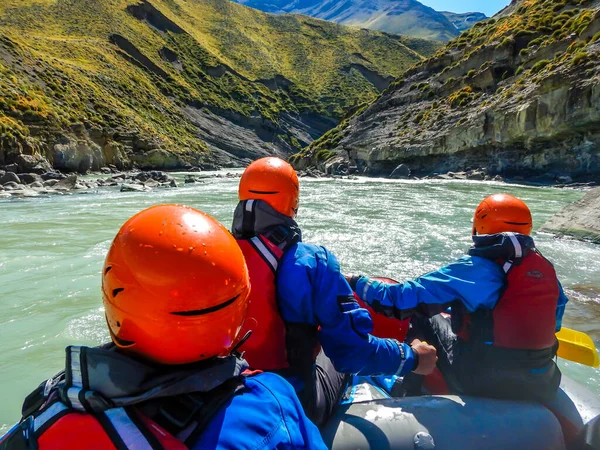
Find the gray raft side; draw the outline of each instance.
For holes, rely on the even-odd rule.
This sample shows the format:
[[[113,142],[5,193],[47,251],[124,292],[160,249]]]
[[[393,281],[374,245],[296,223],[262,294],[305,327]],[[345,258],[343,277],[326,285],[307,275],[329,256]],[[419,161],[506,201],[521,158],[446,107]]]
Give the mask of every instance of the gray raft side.
[[[334,450],[376,449],[381,450],[413,449],[462,450],[496,449],[565,450],[564,439],[559,422],[547,408],[537,404],[462,396],[424,396],[420,397],[391,398],[341,405],[321,432],[328,447]]]

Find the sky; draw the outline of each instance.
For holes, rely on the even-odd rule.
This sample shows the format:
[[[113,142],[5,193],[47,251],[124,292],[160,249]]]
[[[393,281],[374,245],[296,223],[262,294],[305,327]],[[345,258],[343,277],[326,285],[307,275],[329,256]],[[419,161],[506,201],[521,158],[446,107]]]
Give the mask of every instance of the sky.
[[[491,16],[499,11],[509,4],[511,0],[418,0],[422,3],[439,11],[447,11],[460,13],[463,12],[482,12],[489,16]]]

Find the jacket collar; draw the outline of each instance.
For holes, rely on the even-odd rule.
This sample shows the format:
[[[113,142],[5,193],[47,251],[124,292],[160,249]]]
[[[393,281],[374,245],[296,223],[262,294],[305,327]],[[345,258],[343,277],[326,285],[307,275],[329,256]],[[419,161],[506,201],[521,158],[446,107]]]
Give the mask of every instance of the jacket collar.
[[[507,261],[514,261],[519,260],[526,256],[530,251],[535,250],[535,244],[532,237],[517,233],[508,232],[499,234],[483,235],[473,235],[474,246],[469,249],[468,254],[472,256],[477,256],[495,260],[499,259]]]
[[[248,367],[247,362],[234,356],[223,357],[186,365],[176,366],[156,365],[138,360],[119,352],[112,343],[96,348],[69,346],[66,350],[67,355],[64,380],[57,386],[58,394],[63,402],[78,410],[101,411],[115,407],[125,406],[152,399],[196,392],[208,392],[228,380],[241,375]]]
[[[267,203],[261,200],[246,200],[239,202],[235,210],[232,225],[232,234],[237,239],[248,239],[259,235],[263,235],[269,239],[276,245],[283,250],[285,250],[295,243],[301,241],[301,231],[295,220],[278,212]]]

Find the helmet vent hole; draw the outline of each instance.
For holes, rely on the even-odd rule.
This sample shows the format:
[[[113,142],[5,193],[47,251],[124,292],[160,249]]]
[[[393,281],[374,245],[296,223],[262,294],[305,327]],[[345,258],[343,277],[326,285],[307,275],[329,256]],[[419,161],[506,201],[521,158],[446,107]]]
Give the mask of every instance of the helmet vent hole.
[[[124,288],[117,288],[112,291],[113,298],[114,297],[116,297],[120,292],[124,290]]]
[[[119,321],[117,321],[116,324],[117,327],[121,327],[121,325]]]
[[[112,268],[112,266],[108,266],[105,270],[104,275],[108,274],[108,273]]]

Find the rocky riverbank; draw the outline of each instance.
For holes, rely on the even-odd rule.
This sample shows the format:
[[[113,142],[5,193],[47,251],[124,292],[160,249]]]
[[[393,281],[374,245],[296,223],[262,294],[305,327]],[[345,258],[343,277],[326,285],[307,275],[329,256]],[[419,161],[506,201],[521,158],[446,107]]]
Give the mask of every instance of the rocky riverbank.
[[[172,189],[181,186],[172,175],[162,171],[141,171],[121,172],[114,168],[105,168],[101,171],[84,177],[76,174],[65,174],[57,171],[18,173],[18,166],[9,166],[0,171],[0,199],[37,197],[47,195],[59,195],[89,192],[101,188],[112,188],[117,189],[121,192],[147,192],[157,189],[165,188]],[[239,177],[241,174],[231,173],[208,173],[199,173],[200,169],[196,167],[192,170],[193,174],[186,174],[183,180],[183,184],[201,183],[208,178],[230,178]]]
[[[406,164],[400,164],[390,171],[352,164],[345,158],[340,156],[331,159],[324,163],[297,170],[300,177],[354,177],[358,175],[378,178],[424,180],[434,179],[445,180],[459,180],[490,181],[539,186],[550,186],[580,188],[594,186],[600,184],[600,180],[580,182],[566,175],[560,175],[549,173],[527,177],[518,175],[506,177],[496,174],[485,168],[468,169],[461,171],[450,171],[443,173],[434,172],[423,176],[417,176]]]
[[[579,201],[567,206],[544,225],[541,230],[547,232],[554,233],[561,236],[570,236],[582,240],[587,240],[595,243],[600,244],[600,188],[596,188],[591,190]]]

